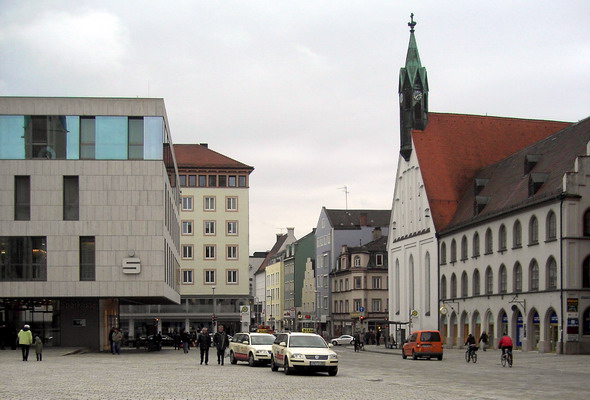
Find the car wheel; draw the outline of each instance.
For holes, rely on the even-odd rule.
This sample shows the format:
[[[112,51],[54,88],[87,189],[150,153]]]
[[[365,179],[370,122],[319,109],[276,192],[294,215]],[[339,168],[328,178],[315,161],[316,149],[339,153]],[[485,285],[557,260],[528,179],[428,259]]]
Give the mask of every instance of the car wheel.
[[[233,351],[231,351],[230,354],[230,363],[233,364],[237,364],[237,359],[236,359]]]
[[[338,344],[338,342],[336,341],[332,341],[332,344],[335,346],[339,345]]]
[[[271,368],[271,371],[275,372],[278,371],[278,367],[275,363],[274,361],[274,357],[271,356],[271,360],[270,364]]]
[[[336,376],[338,371],[338,367],[330,367],[328,370],[329,377],[330,376]]]
[[[413,360],[417,360],[418,358],[417,353],[416,355],[415,351],[412,351],[412,358]]]
[[[402,350],[402,359],[405,359],[403,360],[407,359],[407,357],[403,349]]]
[[[289,366],[289,362],[287,358],[285,358],[284,367],[284,371],[285,375],[291,375],[293,372],[293,368]]]
[[[254,367],[256,363],[254,357],[252,353],[249,353],[248,362],[249,366]]]
[[[440,355],[437,357],[440,362],[443,358],[443,355]]]

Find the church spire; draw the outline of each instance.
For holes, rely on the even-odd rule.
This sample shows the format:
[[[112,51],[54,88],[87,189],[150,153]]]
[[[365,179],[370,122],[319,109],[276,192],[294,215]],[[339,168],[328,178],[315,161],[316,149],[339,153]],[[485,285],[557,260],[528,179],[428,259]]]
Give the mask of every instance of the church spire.
[[[401,140],[400,149],[400,154],[408,161],[412,151],[412,144],[411,133],[413,129],[424,130],[428,121],[428,84],[426,68],[422,67],[414,33],[416,24],[413,18],[415,14],[411,13],[411,21],[407,24],[410,28],[410,39],[407,53],[405,66],[400,68],[399,79],[400,119],[400,136]]]

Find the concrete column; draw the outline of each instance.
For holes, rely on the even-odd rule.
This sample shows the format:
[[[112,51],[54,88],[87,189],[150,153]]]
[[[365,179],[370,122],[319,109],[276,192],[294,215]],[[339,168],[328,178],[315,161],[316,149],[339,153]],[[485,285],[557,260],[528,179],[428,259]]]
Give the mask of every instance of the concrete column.
[[[134,338],[135,336],[135,330],[134,323],[134,319],[130,318],[132,319],[129,319],[129,336],[130,338]]]
[[[189,332],[190,330],[190,323],[189,318],[186,318],[185,321],[185,331]]]

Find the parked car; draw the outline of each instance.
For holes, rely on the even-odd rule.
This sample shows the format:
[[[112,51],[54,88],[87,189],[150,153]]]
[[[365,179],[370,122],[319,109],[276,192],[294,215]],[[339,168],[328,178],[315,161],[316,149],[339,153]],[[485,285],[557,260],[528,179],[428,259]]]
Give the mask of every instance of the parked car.
[[[436,358],[439,360],[443,360],[443,346],[440,333],[440,331],[420,330],[412,333],[402,348],[402,358],[405,359],[410,356],[415,360],[419,358]]]
[[[229,351],[230,363],[235,364],[239,361],[247,361],[250,366],[254,366],[260,364],[269,363],[271,358],[272,345],[275,339],[274,335],[263,333],[256,333],[251,332],[247,333],[237,333],[230,342]]]
[[[340,337],[331,339],[331,343],[335,346],[340,345],[348,345],[352,343],[354,339],[352,336],[348,335],[341,335]]]
[[[305,370],[327,372],[331,376],[335,376],[338,371],[338,356],[330,347],[320,335],[308,333],[291,332],[277,334],[273,344],[270,364],[272,371],[277,371],[279,367],[283,368],[286,375],[292,374],[295,370]]]

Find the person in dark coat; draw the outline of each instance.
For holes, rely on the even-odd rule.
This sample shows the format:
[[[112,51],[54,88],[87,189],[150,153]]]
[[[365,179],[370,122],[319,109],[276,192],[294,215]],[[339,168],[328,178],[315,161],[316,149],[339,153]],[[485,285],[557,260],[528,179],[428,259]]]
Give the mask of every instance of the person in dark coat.
[[[217,360],[219,365],[224,365],[225,350],[229,345],[229,339],[227,334],[224,329],[224,325],[218,325],[218,332],[216,332],[213,338],[213,343],[217,350]]]
[[[484,331],[483,331],[479,339],[480,346],[484,352],[485,350],[486,352],[486,348],[488,340],[488,336],[486,332]]]
[[[185,354],[189,352],[189,344],[191,340],[190,333],[185,330],[183,330],[181,334],[181,338],[183,350]]]
[[[203,328],[197,338],[197,345],[200,350],[200,364],[203,364],[203,361],[205,361],[205,364],[208,365],[209,349],[211,345],[211,340],[209,336],[208,330],[207,328]]]

